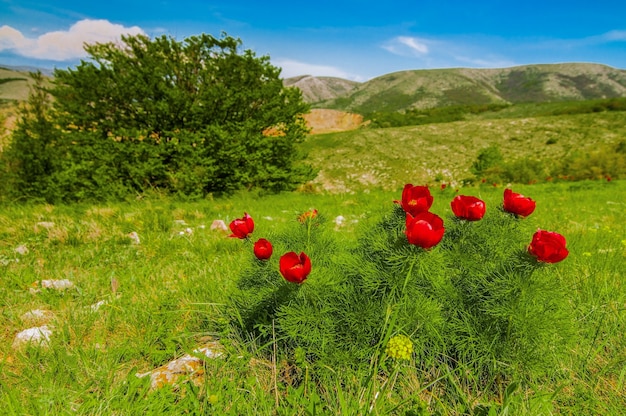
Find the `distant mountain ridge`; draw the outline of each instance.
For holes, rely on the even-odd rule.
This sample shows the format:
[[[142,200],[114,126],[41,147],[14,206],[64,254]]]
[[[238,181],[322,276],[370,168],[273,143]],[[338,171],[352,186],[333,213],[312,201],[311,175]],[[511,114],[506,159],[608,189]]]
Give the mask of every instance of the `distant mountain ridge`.
[[[320,102],[330,100],[347,94],[354,89],[359,86],[359,82],[339,78],[329,77],[316,77],[308,75],[288,78],[284,80],[284,86],[296,86],[302,91],[303,97],[308,103]]]
[[[626,71],[600,64],[578,63],[528,65],[498,69],[477,69],[463,68],[401,71],[383,75],[363,83],[328,77],[315,77],[309,76],[285,79],[285,85],[292,85],[302,89],[304,98],[315,108],[327,108],[366,114],[376,111],[400,111],[416,108],[429,108],[450,105],[566,101],[626,97]],[[314,93],[321,90],[325,93]]]

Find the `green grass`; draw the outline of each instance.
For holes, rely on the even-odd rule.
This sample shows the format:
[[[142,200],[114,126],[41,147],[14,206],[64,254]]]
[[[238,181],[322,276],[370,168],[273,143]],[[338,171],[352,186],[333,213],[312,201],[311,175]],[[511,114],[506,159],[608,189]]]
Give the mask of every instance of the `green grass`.
[[[333,367],[322,375],[309,374],[307,364],[291,362],[271,345],[258,345],[231,332],[222,315],[239,275],[251,259],[249,245],[208,228],[214,219],[229,221],[248,211],[256,223],[253,240],[294,225],[297,214],[315,207],[329,219],[343,214],[347,224],[335,232],[339,242],[348,247],[401,196],[399,189],[337,194],[285,194],[268,196],[246,193],[223,199],[188,202],[153,197],[131,203],[62,206],[40,205],[7,205],[0,207],[0,310],[2,321],[0,336],[0,404],[5,414],[364,414],[373,408],[373,414],[457,414],[472,408],[476,415],[491,410],[513,414],[620,414],[626,406],[626,340],[623,335],[626,322],[624,276],[626,269],[625,181],[542,184],[514,188],[538,201],[536,212],[526,220],[535,226],[565,234],[571,254],[555,271],[555,277],[568,286],[569,302],[577,320],[578,340],[567,361],[554,371],[561,375],[533,386],[511,385],[507,391],[477,393],[455,382],[457,374],[420,374],[415,363],[400,365],[391,377]],[[135,377],[197,347],[206,336],[221,337],[227,352],[226,358],[206,362],[207,379],[198,387],[191,384],[150,392],[148,380]],[[54,331],[49,348],[12,349],[14,334],[32,325],[20,317],[32,308],[52,311]],[[62,293],[52,291],[30,292],[33,282],[45,279],[71,279],[77,287]],[[503,187],[462,188],[461,192],[482,197],[490,208],[500,204]],[[446,217],[455,189],[435,190],[433,211]],[[127,233],[137,231],[142,244],[132,245]],[[108,302],[95,313],[89,307],[102,299]],[[13,250],[23,244],[30,251],[22,256]],[[55,223],[50,230],[36,224],[44,220]],[[406,181],[419,182],[409,171],[403,175]],[[120,282],[116,295],[112,293],[111,280]],[[618,123],[609,119],[599,119],[598,124]],[[188,226],[194,233],[181,235]]]

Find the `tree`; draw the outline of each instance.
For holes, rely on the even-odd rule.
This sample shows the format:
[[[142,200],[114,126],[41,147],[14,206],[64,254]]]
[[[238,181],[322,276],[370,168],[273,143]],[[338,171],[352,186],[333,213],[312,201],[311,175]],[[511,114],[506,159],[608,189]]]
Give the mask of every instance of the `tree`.
[[[18,108],[19,119],[6,151],[2,152],[2,168],[0,172],[0,182],[2,182],[3,194],[11,197],[33,199],[47,199],[50,187],[50,177],[55,169],[58,135],[50,116],[51,98],[45,88],[47,81],[40,71],[30,75],[34,81],[27,101]]]
[[[296,148],[308,131],[301,115],[309,111],[298,89],[283,87],[279,68],[272,66],[267,56],[257,57],[251,50],[239,51],[241,41],[224,34],[220,39],[202,33],[179,42],[167,36],[152,39],[142,35],[122,37],[121,43],[102,43],[85,46],[90,59],[82,61],[76,68],[55,71],[54,85],[50,90],[53,99],[52,123],[61,134],[57,150],[62,156],[58,169],[51,175],[62,199],[81,197],[98,198],[146,190],[156,188],[187,195],[227,192],[237,189],[257,187],[274,190],[291,189],[312,176],[311,168],[301,163],[304,157]]]

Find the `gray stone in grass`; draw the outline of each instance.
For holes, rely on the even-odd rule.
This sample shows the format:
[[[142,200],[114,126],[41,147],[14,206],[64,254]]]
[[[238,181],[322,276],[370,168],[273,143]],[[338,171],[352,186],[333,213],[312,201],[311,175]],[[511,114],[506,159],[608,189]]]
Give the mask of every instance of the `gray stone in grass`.
[[[156,389],[168,385],[176,385],[179,380],[185,377],[193,382],[201,385],[204,374],[203,361],[206,359],[213,359],[223,357],[223,347],[216,341],[212,341],[193,351],[194,355],[186,354],[179,358],[175,359],[164,365],[146,373],[137,373],[136,376],[140,378],[150,376],[151,382],[151,389]]]
[[[132,244],[140,245],[140,239],[137,232],[133,231],[127,235],[131,240]]]
[[[17,334],[14,339],[12,346],[15,350],[29,344],[35,346],[45,347],[49,345],[50,338],[52,334],[52,330],[46,325],[41,326],[29,328],[22,331]]]
[[[39,284],[40,288],[59,290],[65,290],[70,289],[74,287],[74,283],[67,279],[58,279],[60,280],[53,279],[48,280],[41,280]]]
[[[67,279],[62,279],[58,280],[54,279],[50,279],[48,280],[43,280],[35,282],[30,289],[30,292],[34,294],[39,293],[43,289],[48,289],[61,291],[69,289],[76,287],[73,282]]]
[[[14,249],[15,252],[21,255],[25,255],[29,253],[29,250],[26,245],[22,244]]]
[[[228,231],[228,228],[223,220],[214,220],[211,225],[210,228],[211,230],[224,231]]]

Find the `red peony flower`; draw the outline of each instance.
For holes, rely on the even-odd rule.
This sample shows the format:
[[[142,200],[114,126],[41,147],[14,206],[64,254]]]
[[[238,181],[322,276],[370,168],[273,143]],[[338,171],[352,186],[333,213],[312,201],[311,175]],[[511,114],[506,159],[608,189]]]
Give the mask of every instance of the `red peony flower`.
[[[427,249],[432,248],[440,242],[443,236],[444,232],[443,220],[437,215],[427,211],[414,216],[407,214],[406,223],[406,230],[405,232],[409,243]]]
[[[433,203],[433,199],[427,186],[414,186],[411,184],[406,184],[403,190],[401,205],[405,212],[413,216],[429,210]]]
[[[528,252],[532,255],[536,257],[538,261],[549,263],[556,263],[562,261],[568,256],[569,252],[566,247],[566,240],[560,233],[545,231],[540,229],[533,235],[533,239],[528,248]]]
[[[282,276],[289,282],[301,284],[307,277],[311,270],[311,262],[309,257],[302,251],[299,256],[294,252],[289,252],[281,256],[279,263],[279,269]]]
[[[536,205],[535,201],[521,194],[512,192],[513,191],[508,188],[504,190],[504,198],[503,207],[505,211],[509,212],[522,217],[526,217],[532,213],[535,209]]]
[[[253,231],[254,229],[254,222],[252,218],[246,213],[244,213],[244,218],[236,219],[231,222],[229,226],[232,232],[233,233],[229,236],[243,239],[247,238]]]
[[[471,221],[476,221],[483,218],[486,209],[484,201],[472,196],[457,195],[451,202],[451,208],[456,217]]]
[[[272,256],[273,250],[272,244],[266,239],[262,238],[255,242],[253,250],[255,255],[257,259],[262,260],[267,260]]]

